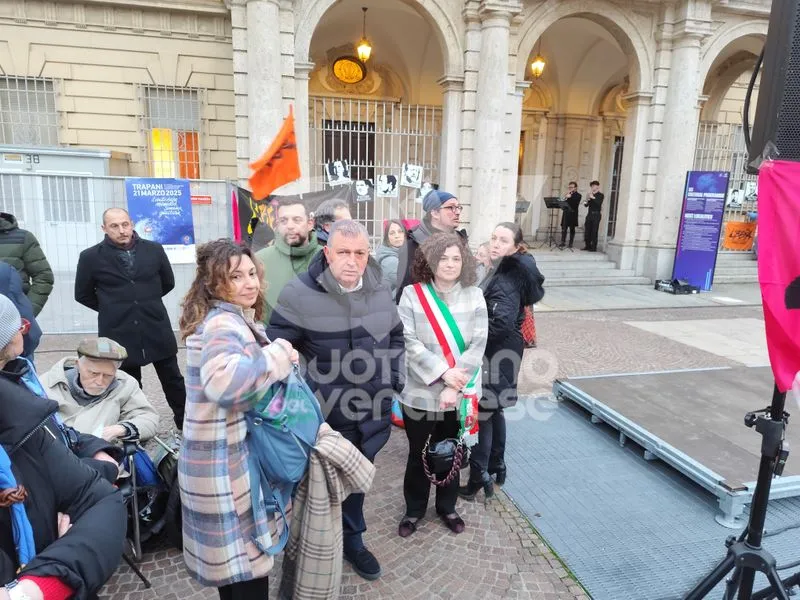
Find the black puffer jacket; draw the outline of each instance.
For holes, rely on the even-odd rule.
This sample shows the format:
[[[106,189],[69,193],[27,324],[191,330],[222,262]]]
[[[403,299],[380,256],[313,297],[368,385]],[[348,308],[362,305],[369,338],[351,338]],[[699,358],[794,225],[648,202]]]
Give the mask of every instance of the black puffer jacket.
[[[121,448],[103,439],[90,434],[80,432],[62,423],[54,425],[64,432],[64,440],[69,449],[80,459],[88,465],[102,474],[109,482],[114,483],[118,477],[120,471],[110,462],[93,459],[93,456],[99,452],[104,452],[119,462],[123,457],[123,452]],[[26,359],[19,358],[9,362],[0,369],[0,378],[22,387],[34,394],[44,397],[44,388],[38,395],[35,386],[28,385],[33,379],[41,385],[35,372],[31,372],[30,364]]]
[[[175,287],[174,274],[163,247],[155,242],[138,239],[130,252],[115,245],[106,237],[102,242],[81,252],[78,262],[75,281],[75,300],[98,313],[98,332],[100,336],[108,337],[126,348],[128,356],[123,366],[141,366],[173,356],[177,353],[177,343],[166,308],[161,299]],[[128,260],[133,260],[133,273],[128,273]]]
[[[489,332],[485,354],[482,384],[483,394],[481,406],[491,409],[513,406],[517,400],[517,382],[524,346],[520,329],[524,316],[524,308],[541,300],[544,295],[543,283],[544,278],[531,255],[527,253],[518,253],[503,258],[498,265],[481,284],[486,302],[489,318]]]
[[[35,316],[39,314],[44,306],[53,288],[54,282],[54,274],[36,237],[29,231],[19,228],[16,218],[12,214],[0,212],[0,259],[14,267],[18,272],[22,281],[23,291],[32,303]]]
[[[73,598],[83,600],[96,597],[96,593],[113,573],[121,558],[126,529],[126,513],[121,495],[96,472],[84,465],[57,439],[58,433],[52,426],[52,416],[57,410],[57,402],[37,397],[12,382],[0,379],[0,442],[10,457],[15,478],[29,493],[24,505],[34,533],[37,556],[17,575],[18,561],[12,533],[12,523],[9,508],[0,509],[0,586],[22,575],[57,577],[75,591]],[[73,527],[61,538],[57,537],[57,512],[68,513]]]
[[[270,339],[282,338],[290,342],[308,363],[307,380],[319,399],[328,423],[350,440],[354,441],[371,461],[388,440],[392,395],[402,390],[404,338],[402,324],[388,288],[381,280],[381,271],[374,259],[370,258],[361,289],[344,295],[329,270],[324,252],[319,252],[312,261],[308,270],[286,285],[280,295],[267,330]]]

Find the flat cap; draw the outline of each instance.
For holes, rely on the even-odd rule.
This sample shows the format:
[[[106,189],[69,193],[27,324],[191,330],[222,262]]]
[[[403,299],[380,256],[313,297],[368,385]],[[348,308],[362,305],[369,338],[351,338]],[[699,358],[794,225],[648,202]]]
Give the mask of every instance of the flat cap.
[[[85,338],[78,344],[77,351],[79,356],[85,356],[90,358],[122,361],[127,358],[127,351],[123,346],[108,338],[104,337],[97,337],[95,338]]]

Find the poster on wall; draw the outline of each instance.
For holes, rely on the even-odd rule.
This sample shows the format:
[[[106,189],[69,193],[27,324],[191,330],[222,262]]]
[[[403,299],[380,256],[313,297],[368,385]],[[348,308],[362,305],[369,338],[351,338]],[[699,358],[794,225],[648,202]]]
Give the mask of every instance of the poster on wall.
[[[398,191],[397,178],[393,175],[378,175],[375,191],[377,197],[385,197],[394,198],[398,197]]]
[[[726,172],[691,171],[687,174],[672,278],[686,281],[704,291],[711,291],[719,244],[730,174]]]
[[[142,239],[158,242],[163,246],[171,264],[187,264],[195,262],[195,240],[193,223],[191,197],[189,180],[183,179],[148,178],[126,178],[125,186],[128,211],[135,226],[135,230]]]
[[[370,202],[374,201],[374,187],[372,179],[361,179],[355,181],[353,186],[354,196],[354,202]]]
[[[327,163],[325,168],[327,180],[330,185],[333,186],[343,185],[351,183],[350,174],[350,168],[347,161],[338,160],[334,160]]]
[[[402,166],[402,173],[400,183],[401,186],[419,189],[421,188],[423,177],[423,166],[404,163]]]
[[[437,184],[426,181],[427,182],[423,182],[415,198],[415,202],[419,204],[423,203],[424,198],[430,191],[439,189],[439,185]]]

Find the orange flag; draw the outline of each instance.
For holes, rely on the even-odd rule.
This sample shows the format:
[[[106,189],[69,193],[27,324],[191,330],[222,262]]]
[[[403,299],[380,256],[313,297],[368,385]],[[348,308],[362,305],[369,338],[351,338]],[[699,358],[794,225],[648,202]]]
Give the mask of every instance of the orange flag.
[[[271,145],[262,156],[250,164],[250,168],[254,171],[250,177],[249,181],[254,199],[261,200],[267,197],[276,189],[285,184],[300,179],[300,168],[295,133],[293,111],[292,107],[279,132]]]

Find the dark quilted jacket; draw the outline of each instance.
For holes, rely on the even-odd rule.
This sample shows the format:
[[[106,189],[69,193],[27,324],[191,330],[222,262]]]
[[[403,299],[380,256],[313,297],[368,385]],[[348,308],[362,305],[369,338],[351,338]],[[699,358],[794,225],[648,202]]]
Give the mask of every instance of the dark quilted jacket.
[[[36,237],[29,231],[19,228],[15,217],[8,213],[0,213],[0,259],[14,267],[18,272],[22,281],[23,290],[33,305],[34,315],[38,315],[44,306],[53,288],[54,280],[54,274]]]

